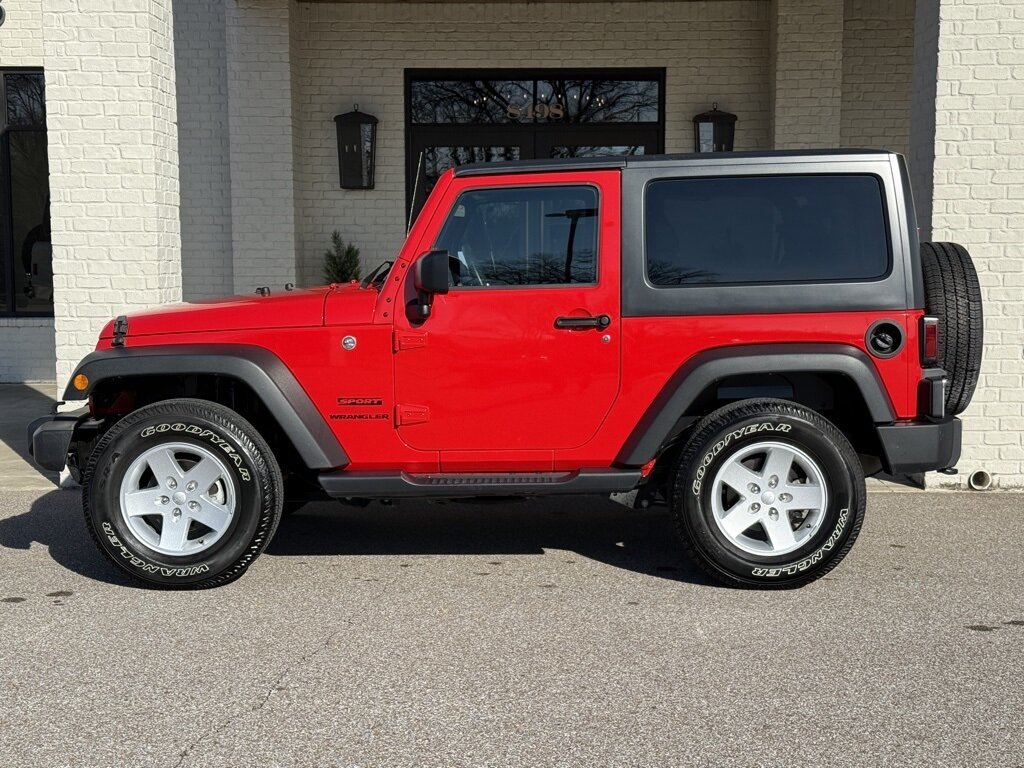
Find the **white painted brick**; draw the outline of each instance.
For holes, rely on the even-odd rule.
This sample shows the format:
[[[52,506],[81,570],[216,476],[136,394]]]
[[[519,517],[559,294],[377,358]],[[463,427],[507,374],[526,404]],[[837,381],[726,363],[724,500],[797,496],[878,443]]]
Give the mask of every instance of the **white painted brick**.
[[[914,49],[914,0],[846,0],[844,5],[841,115],[840,138],[842,146],[881,148],[906,153],[909,145],[909,109]]]
[[[403,241],[406,222],[403,72],[407,67],[666,67],[666,149],[670,152],[692,151],[692,117],[717,102],[720,108],[738,113],[736,149],[768,149],[771,123],[768,50],[769,2],[550,3],[352,3],[294,4],[290,6],[297,243],[300,281],[309,284],[322,282],[322,255],[335,228],[361,248],[363,264],[370,267],[392,257]],[[353,103],[379,117],[376,188],[371,191],[339,190],[334,115],[351,109]],[[268,104],[259,115],[278,108]],[[232,159],[232,186],[237,186]]]
[[[1024,122],[1024,101],[1011,95],[1024,92],[1024,60],[1017,55],[1021,52],[1020,4],[1018,0],[980,0],[969,5],[961,0],[920,0],[917,9],[917,39],[912,131],[915,194],[923,190],[931,202],[927,210],[918,209],[924,235],[930,239],[957,241],[970,249],[982,283],[986,316],[986,346],[978,392],[965,415],[964,448],[959,477],[937,479],[940,484],[964,487],[968,473],[982,468],[994,475],[998,488],[1024,486],[1024,421],[1020,418],[1024,395],[1024,304],[1019,277],[1024,266],[1020,237],[1024,227],[1024,166],[1019,161],[1024,133],[1014,133]],[[934,104],[928,105],[927,86],[934,81]],[[968,164],[945,162],[950,157],[969,158]]]
[[[43,65],[43,40],[41,0],[2,0],[2,6],[6,13],[5,23],[0,28],[0,67],[39,67]]]
[[[772,144],[777,149],[832,148],[840,146],[842,98],[844,13],[843,3],[832,0],[776,0],[771,4],[772,20],[770,39],[770,53],[774,75],[771,91],[774,119],[772,125]]]
[[[136,6],[116,0],[42,0],[43,62],[47,86],[47,111],[55,285],[54,306],[58,388],[63,385],[75,364],[94,346],[99,328],[115,314],[181,300],[178,195],[178,172],[172,20],[170,0],[155,0]],[[109,102],[147,103],[154,108],[144,117],[141,110],[107,113],[93,108]],[[99,78],[78,78],[81,72],[99,73]],[[83,274],[102,278],[78,283]],[[109,43],[111,32],[118,44]]]

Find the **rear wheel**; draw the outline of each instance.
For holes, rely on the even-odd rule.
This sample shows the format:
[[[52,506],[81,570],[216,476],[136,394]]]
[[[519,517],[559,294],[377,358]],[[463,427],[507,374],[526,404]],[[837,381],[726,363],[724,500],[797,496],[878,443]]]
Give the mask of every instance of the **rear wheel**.
[[[820,577],[837,565],[853,545],[864,518],[865,492],[863,470],[852,446],[833,424],[809,409],[783,400],[750,400],[726,406],[710,414],[695,429],[676,465],[671,502],[672,513],[683,543],[695,560],[714,578],[737,587],[783,588],[800,586]]]
[[[90,456],[83,483],[83,506],[88,527],[100,550],[120,568],[150,584],[173,588],[204,588],[227,583],[241,576],[268,544],[280,520],[282,500],[282,476],[269,447],[253,426],[233,411],[212,402],[184,399],[156,403],[125,416],[104,435]]]

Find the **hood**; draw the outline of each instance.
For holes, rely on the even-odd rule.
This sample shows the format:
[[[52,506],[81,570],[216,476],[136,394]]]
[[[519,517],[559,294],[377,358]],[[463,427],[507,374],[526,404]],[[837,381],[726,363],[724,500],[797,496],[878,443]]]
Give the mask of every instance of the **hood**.
[[[326,299],[334,290],[333,286],[307,290],[285,291],[265,296],[254,294],[188,304],[174,305],[127,315],[129,338],[149,335],[320,326],[324,324],[324,308]],[[109,338],[113,336],[115,321],[111,320],[102,330],[99,338]]]

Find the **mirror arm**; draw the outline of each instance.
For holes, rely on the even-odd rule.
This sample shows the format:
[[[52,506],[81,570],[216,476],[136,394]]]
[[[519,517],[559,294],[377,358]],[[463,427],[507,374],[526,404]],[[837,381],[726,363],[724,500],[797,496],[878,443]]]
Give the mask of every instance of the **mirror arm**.
[[[418,292],[419,304],[419,314],[422,319],[426,319],[430,317],[431,313],[433,298],[433,294],[426,291],[420,290]]]

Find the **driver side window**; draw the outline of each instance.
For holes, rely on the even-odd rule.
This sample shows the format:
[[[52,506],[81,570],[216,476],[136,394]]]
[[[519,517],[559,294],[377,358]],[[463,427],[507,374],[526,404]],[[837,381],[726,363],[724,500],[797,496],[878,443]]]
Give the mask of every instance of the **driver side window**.
[[[513,187],[465,191],[461,194],[453,207],[434,247],[448,251],[451,260],[452,282],[454,287],[529,286],[560,284],[595,284],[597,279],[598,193],[592,186]]]

